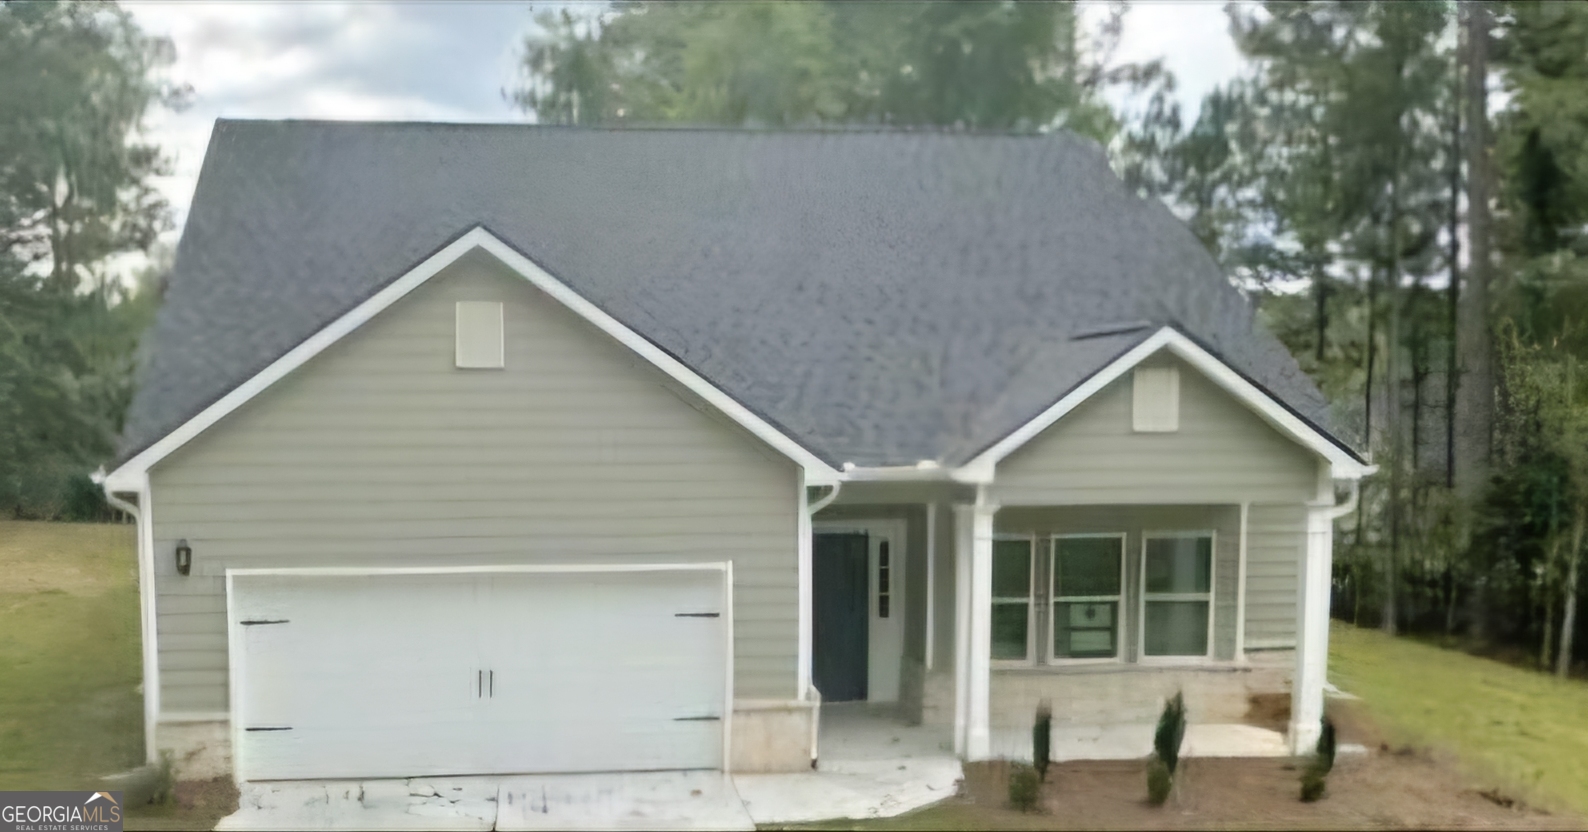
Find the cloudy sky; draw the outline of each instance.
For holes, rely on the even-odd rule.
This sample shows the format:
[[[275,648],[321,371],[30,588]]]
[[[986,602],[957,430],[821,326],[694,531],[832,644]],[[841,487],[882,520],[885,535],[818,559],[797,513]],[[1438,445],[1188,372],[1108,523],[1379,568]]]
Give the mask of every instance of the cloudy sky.
[[[213,121],[219,117],[487,121],[525,120],[504,98],[503,89],[514,86],[516,58],[535,9],[569,4],[410,0],[394,2],[156,2],[133,0],[124,4],[147,32],[172,38],[178,56],[169,80],[193,86],[192,106],[180,113],[158,112],[147,121],[148,133],[173,156],[174,174],[159,184],[183,222]],[[1191,111],[1203,93],[1237,72],[1238,58],[1228,36],[1221,2],[1161,2],[1138,0],[1131,7],[1117,58],[1126,62],[1163,56],[1177,77],[1182,100]],[[1100,5],[1085,12],[1094,16],[1103,10]]]

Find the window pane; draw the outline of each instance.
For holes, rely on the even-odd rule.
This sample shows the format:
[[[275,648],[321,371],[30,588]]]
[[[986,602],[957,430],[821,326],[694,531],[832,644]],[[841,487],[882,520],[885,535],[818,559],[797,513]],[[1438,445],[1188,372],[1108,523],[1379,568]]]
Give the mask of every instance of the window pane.
[[[1027,598],[1030,594],[1030,542],[1025,540],[995,540],[993,545],[992,597],[1015,598]]]
[[[991,659],[1027,659],[1027,644],[1029,603],[993,603],[991,627],[992,634]]]
[[[1145,609],[1145,653],[1149,656],[1205,656],[1208,651],[1208,620],[1209,604],[1205,601],[1149,601]]]
[[[1090,538],[1059,538],[1054,541],[1056,555],[1055,562],[1054,597],[1079,596],[1120,595],[1122,544],[1121,538],[1105,537]]]
[[[1148,538],[1146,544],[1146,592],[1151,593],[1205,593],[1211,590],[1212,540],[1205,536],[1188,537]]]
[[[1078,603],[1059,602],[1054,605],[1054,656],[1061,658],[1113,658],[1116,654],[1118,627],[1118,602]]]

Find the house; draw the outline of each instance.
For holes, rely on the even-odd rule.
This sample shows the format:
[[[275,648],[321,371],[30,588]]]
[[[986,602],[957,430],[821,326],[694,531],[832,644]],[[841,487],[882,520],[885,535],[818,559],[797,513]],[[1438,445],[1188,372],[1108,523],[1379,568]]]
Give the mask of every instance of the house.
[[[1073,137],[886,131],[589,130],[507,125],[218,121],[106,490],[138,517],[148,748],[247,779],[646,769],[800,770],[817,758],[820,709],[845,700],[891,703],[899,719],[940,727],[963,759],[996,756],[1000,732],[1028,731],[1038,701],[1051,699],[1059,725],[1151,722],[1166,695],[1184,689],[1194,720],[1239,721],[1253,694],[1291,692],[1291,742],[1306,748],[1317,736],[1325,668],[1332,529],[1372,467],[1329,429],[1328,404],[1188,230],[1164,206],[1129,193],[1095,144]]]

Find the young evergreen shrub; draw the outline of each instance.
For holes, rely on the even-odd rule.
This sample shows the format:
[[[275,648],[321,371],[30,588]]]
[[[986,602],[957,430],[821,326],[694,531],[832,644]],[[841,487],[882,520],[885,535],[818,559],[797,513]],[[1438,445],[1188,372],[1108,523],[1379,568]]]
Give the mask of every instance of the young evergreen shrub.
[[[1313,802],[1321,798],[1325,793],[1327,776],[1332,770],[1336,755],[1337,743],[1335,726],[1326,715],[1322,720],[1321,730],[1315,753],[1304,770],[1301,779],[1301,801],[1306,802]]]
[[[1154,754],[1148,765],[1148,800],[1151,805],[1160,806],[1166,801],[1171,791],[1186,727],[1186,713],[1182,694],[1178,692],[1166,704],[1154,734]]]
[[[1154,750],[1157,758],[1163,762],[1172,778],[1177,769],[1179,754],[1186,728],[1186,712],[1182,694],[1178,692],[1166,704],[1157,726],[1154,737]]]
[[[1008,795],[1011,806],[1023,812],[1029,812],[1036,808],[1040,795],[1041,780],[1035,767],[1021,763],[1015,763],[1011,766],[1008,782]]]
[[[1046,773],[1050,760],[1051,722],[1051,709],[1049,703],[1045,700],[1039,704],[1033,729],[1033,765],[1040,780],[1045,781]]]
[[[1148,802],[1153,806],[1162,806],[1167,800],[1171,790],[1173,778],[1166,764],[1155,756],[1149,760],[1147,772]]]

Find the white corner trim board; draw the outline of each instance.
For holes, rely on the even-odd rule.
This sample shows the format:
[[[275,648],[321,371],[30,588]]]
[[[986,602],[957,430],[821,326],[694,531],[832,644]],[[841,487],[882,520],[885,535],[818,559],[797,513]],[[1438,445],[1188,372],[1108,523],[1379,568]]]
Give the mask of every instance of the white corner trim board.
[[[602,310],[484,228],[477,226],[434,254],[341,317],[322,328],[243,383],[110,473],[105,480],[106,489],[117,492],[135,491],[150,467],[420,286],[476,247],[488,252],[540,289],[614,338],[805,469],[807,482],[812,485],[831,484],[841,477],[837,471],[672,356]]]
[[[955,479],[970,482],[991,482],[996,464],[1160,349],[1166,349],[1190,364],[1223,389],[1254,410],[1260,417],[1284,434],[1311,450],[1330,463],[1334,478],[1355,480],[1376,472],[1376,466],[1364,464],[1279,403],[1271,396],[1180,332],[1167,325],[1092,376],[1042,413],[958,469]]]

